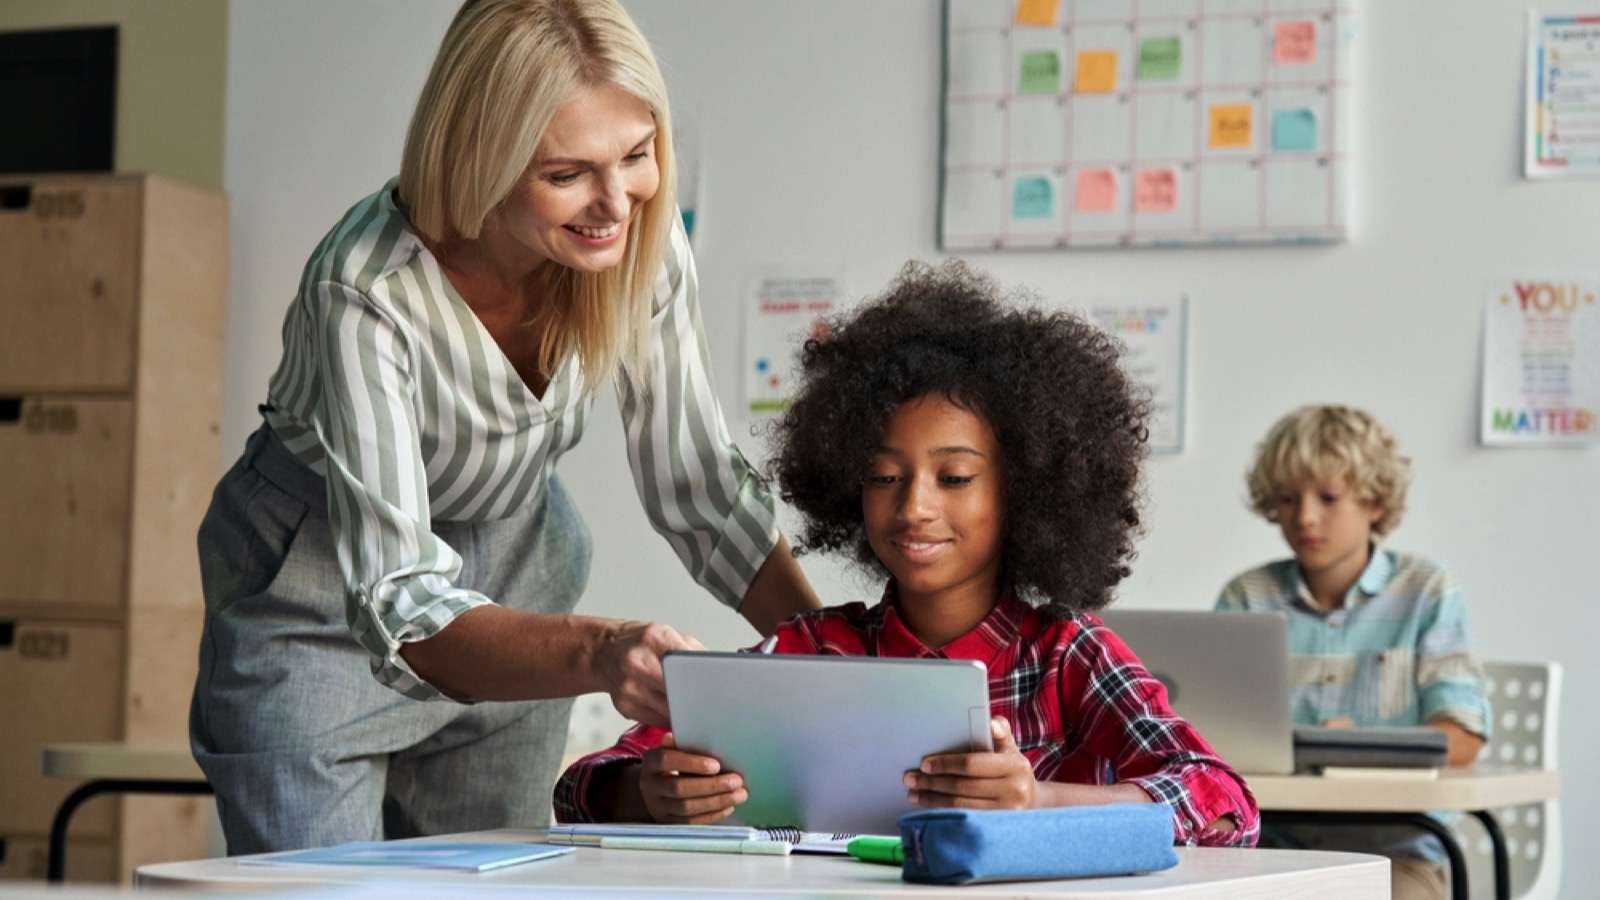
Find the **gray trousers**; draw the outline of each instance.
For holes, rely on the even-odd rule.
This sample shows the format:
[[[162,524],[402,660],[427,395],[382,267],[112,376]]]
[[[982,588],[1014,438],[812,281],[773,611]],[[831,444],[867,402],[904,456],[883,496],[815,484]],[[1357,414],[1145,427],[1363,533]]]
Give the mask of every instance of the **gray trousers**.
[[[191,748],[215,793],[230,855],[294,849],[338,843],[548,823],[551,791],[565,744],[572,699],[470,705],[409,699],[379,684],[372,676],[368,654],[349,634],[342,578],[335,561],[322,478],[293,457],[264,424],[217,487],[198,536],[206,614],[190,720]],[[433,530],[464,558],[459,584],[479,591],[509,607],[552,613],[571,612],[587,581],[591,551],[590,534],[565,490],[553,476],[542,498],[512,517],[489,522],[433,522]]]

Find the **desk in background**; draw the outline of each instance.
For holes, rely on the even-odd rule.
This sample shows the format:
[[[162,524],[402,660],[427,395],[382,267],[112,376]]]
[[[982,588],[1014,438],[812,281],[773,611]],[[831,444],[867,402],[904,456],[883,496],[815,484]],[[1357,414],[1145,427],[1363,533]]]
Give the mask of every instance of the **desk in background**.
[[[1457,811],[1471,814],[1485,825],[1493,850],[1497,899],[1510,900],[1509,864],[1503,835],[1491,811],[1495,808],[1556,799],[1560,791],[1559,771],[1479,763],[1469,767],[1443,769],[1436,779],[1382,777],[1246,776],[1266,821],[1288,824],[1346,823],[1359,824],[1408,824],[1440,835],[1451,861],[1453,898],[1467,900],[1467,865],[1451,829],[1424,814],[1428,811]]]
[[[212,892],[256,892],[277,888],[386,880],[443,890],[452,885],[514,887],[536,897],[541,889],[568,897],[576,895],[617,896],[782,895],[786,900],[896,897],[949,900],[957,894],[964,898],[1061,898],[1199,900],[1296,897],[1311,900],[1363,900],[1389,897],[1388,860],[1369,855],[1307,851],[1264,851],[1206,848],[1178,848],[1179,865],[1168,871],[1139,876],[975,885],[955,887],[903,883],[898,867],[864,863],[847,857],[798,855],[775,857],[705,853],[613,850],[579,847],[571,855],[478,874],[411,869],[376,872],[372,868],[329,866],[249,866],[228,858],[142,866],[135,873],[135,885],[143,889],[200,889]],[[511,829],[448,836],[450,840],[541,841],[541,831]]]

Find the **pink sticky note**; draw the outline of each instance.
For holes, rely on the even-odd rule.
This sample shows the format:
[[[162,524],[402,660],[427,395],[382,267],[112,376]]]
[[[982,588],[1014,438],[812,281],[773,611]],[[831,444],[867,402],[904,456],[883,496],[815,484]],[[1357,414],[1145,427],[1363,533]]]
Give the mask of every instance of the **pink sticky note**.
[[[1177,186],[1175,172],[1171,169],[1144,169],[1136,172],[1134,209],[1138,212],[1168,212],[1175,208],[1177,197]]]
[[[1297,20],[1276,23],[1274,30],[1273,55],[1273,64],[1284,65],[1297,65],[1314,63],[1316,56],[1316,23],[1311,20]]]
[[[1085,169],[1077,172],[1074,205],[1075,211],[1080,213],[1095,212],[1106,212],[1114,210],[1116,203],[1116,176],[1112,169]]]

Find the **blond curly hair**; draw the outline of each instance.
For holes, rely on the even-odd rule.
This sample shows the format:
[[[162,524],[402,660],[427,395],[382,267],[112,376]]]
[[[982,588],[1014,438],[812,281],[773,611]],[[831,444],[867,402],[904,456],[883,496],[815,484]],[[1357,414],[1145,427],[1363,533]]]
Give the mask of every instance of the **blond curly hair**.
[[[1270,522],[1276,522],[1280,494],[1306,484],[1347,480],[1362,503],[1382,512],[1371,528],[1379,538],[1397,529],[1403,517],[1410,478],[1410,458],[1400,455],[1392,432],[1368,412],[1341,405],[1306,405],[1276,421],[1257,449],[1255,460],[1247,475],[1250,507]]]

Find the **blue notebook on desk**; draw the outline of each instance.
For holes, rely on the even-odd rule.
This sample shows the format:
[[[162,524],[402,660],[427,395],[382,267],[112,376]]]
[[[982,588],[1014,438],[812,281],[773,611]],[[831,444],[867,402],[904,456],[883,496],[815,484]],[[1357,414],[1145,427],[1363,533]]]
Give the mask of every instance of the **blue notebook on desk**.
[[[240,864],[257,865],[323,865],[405,867],[481,872],[548,858],[572,852],[573,848],[535,844],[487,842],[414,841],[363,841],[313,849],[239,859]]]

